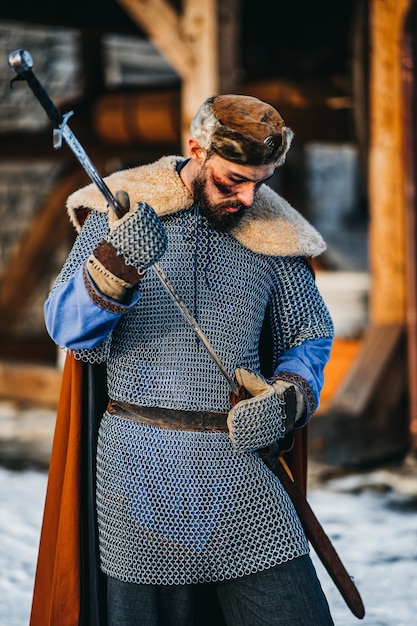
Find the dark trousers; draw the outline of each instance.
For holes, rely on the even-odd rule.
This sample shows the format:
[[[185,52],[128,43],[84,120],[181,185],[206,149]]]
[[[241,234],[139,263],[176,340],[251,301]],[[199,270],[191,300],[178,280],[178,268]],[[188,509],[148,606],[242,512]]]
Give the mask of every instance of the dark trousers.
[[[265,571],[235,579],[207,585],[155,586],[121,582],[113,578],[108,578],[108,626],[223,626],[329,626],[333,625],[327,601],[323,593],[314,568],[309,556],[303,556]]]

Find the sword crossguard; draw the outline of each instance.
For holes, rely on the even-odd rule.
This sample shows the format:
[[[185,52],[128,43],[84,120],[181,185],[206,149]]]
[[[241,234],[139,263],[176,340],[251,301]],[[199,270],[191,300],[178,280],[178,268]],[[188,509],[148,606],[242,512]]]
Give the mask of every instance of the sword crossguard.
[[[62,115],[62,122],[58,128],[53,128],[53,148],[58,149],[62,147],[63,133],[64,128],[67,124],[69,118],[75,113],[72,111]]]

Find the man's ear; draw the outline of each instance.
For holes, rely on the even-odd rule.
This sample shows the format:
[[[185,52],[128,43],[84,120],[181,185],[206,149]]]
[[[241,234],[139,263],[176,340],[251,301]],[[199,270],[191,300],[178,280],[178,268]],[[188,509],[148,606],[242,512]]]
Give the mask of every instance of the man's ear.
[[[206,151],[200,146],[199,142],[192,138],[189,138],[188,142],[190,158],[194,161],[199,165],[202,165],[206,157]]]

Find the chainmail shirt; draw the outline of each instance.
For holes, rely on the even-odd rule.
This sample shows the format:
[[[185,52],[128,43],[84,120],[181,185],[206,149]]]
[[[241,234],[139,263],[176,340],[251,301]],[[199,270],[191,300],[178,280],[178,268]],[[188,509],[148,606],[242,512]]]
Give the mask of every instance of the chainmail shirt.
[[[279,481],[256,452],[240,452],[234,448],[227,433],[177,431],[141,424],[105,412],[99,432],[97,484],[97,501],[101,562],[103,572],[119,579],[138,583],[179,584],[223,580],[259,571],[307,553],[308,545],[292,504]],[[272,330],[274,358],[307,340],[333,336],[332,323],[309,269],[300,257],[275,257],[254,253],[230,236],[212,229],[196,207],[162,217],[168,236],[168,248],[160,264],[184,301],[196,318],[229,372],[240,366],[255,371],[260,369],[258,347],[263,320],[268,315]],[[149,270],[140,284],[141,301],[122,317],[110,336],[97,349],[76,351],[76,357],[91,362],[106,361],[109,397],[134,404],[185,410],[226,411],[230,409],[227,383],[204,347],[198,341],[153,271]],[[54,287],[66,281],[82,264],[107,231],[107,215],[92,211]]]

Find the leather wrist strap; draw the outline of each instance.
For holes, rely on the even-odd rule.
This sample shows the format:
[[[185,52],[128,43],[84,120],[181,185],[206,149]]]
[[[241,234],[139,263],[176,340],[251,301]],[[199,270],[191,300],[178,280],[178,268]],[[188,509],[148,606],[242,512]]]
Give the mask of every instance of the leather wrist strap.
[[[127,264],[122,254],[118,254],[114,246],[108,242],[102,240],[98,245],[93,252],[93,256],[107,269],[114,275],[118,277],[130,285],[135,285],[143,276],[145,272],[140,272],[133,266]]]

